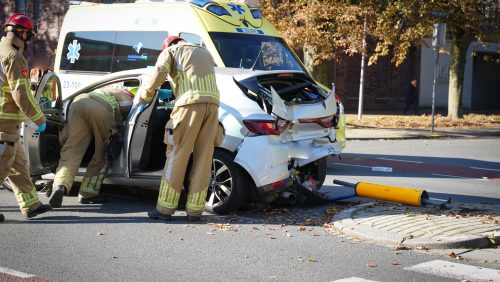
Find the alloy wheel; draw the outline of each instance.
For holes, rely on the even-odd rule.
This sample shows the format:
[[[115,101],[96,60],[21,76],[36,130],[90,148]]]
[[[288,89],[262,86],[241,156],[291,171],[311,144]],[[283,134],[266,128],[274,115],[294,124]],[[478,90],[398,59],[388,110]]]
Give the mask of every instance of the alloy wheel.
[[[221,161],[217,159],[213,159],[212,167],[211,178],[209,186],[206,205],[212,207],[216,207],[222,204],[230,197],[233,187],[233,176],[231,172],[227,166]]]

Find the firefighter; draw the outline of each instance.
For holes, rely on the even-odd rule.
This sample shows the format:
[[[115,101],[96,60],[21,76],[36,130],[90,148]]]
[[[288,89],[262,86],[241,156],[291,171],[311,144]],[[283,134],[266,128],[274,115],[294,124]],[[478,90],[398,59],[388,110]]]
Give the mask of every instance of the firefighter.
[[[166,221],[170,221],[178,205],[180,195],[183,189],[183,184],[188,162],[191,154],[193,154],[193,163],[191,172],[186,207],[187,219],[191,222],[199,221],[204,208],[210,176],[211,165],[218,124],[219,91],[216,85],[214,70],[214,61],[209,52],[205,48],[191,44],[176,36],[168,36],[163,45],[164,49],[159,57],[148,81],[139,90],[140,99],[139,104],[148,104],[154,95],[155,89],[163,83],[168,76],[175,99],[175,105],[165,129],[164,141],[167,145],[166,154],[167,159],[163,172],[156,209],[147,213],[150,218]]]
[[[50,206],[42,204],[39,199],[30,177],[29,165],[20,138],[20,130],[21,124],[27,117],[38,127],[36,132],[44,132],[46,125],[46,119],[35,101],[30,89],[30,81],[27,61],[23,53],[29,41],[34,34],[32,21],[23,14],[16,13],[8,18],[4,26],[5,33],[0,42],[0,184],[8,177],[12,184],[13,190],[22,213],[28,219],[51,210]]]
[[[109,89],[98,89],[89,93],[81,94],[73,100],[69,109],[68,120],[61,133],[60,141],[63,146],[61,150],[60,161],[57,169],[49,202],[51,206],[57,208],[61,207],[64,195],[70,192],[76,174],[87,149],[93,138],[94,142],[94,154],[88,166],[79,190],[78,202],[82,204],[103,203],[107,198],[100,194],[100,189],[105,177],[106,153],[106,144],[112,135],[121,131],[123,121],[127,116],[133,101],[133,92],[123,89],[111,88]]]

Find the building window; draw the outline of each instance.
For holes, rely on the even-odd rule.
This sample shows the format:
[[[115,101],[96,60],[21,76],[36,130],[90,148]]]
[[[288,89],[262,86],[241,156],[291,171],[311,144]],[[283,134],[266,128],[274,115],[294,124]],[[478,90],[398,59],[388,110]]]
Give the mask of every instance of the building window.
[[[26,14],[27,11],[25,10],[27,9],[26,0],[16,0],[16,1],[15,5],[16,4],[15,8],[16,12],[17,12],[21,13]]]

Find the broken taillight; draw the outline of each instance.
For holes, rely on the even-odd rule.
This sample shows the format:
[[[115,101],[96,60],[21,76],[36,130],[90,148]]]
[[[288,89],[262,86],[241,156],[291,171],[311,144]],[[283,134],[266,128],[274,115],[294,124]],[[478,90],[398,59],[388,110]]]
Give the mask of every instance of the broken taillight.
[[[332,115],[330,116],[317,118],[313,118],[299,119],[299,122],[302,123],[314,123],[319,125],[325,128],[329,128],[334,126],[335,124],[336,119],[336,115]]]
[[[249,119],[247,120],[243,120],[243,122],[248,129],[252,132],[258,135],[279,135],[283,132],[290,126],[291,122],[278,117],[275,121],[267,120],[253,120]]]

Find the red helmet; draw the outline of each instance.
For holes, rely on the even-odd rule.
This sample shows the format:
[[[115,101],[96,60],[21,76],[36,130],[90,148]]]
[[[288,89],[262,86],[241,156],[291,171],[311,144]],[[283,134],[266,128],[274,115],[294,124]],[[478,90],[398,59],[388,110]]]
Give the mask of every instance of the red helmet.
[[[8,18],[4,25],[4,28],[8,28],[6,27],[11,26],[16,30],[20,29],[21,30],[33,31],[34,27],[32,22],[26,15],[19,13],[15,13]]]
[[[162,44],[162,49],[164,49],[168,47],[173,44],[177,43],[178,41],[185,40],[180,37],[176,36],[171,36],[169,35],[164,41]]]

